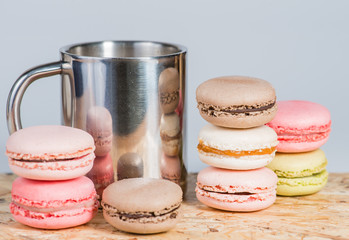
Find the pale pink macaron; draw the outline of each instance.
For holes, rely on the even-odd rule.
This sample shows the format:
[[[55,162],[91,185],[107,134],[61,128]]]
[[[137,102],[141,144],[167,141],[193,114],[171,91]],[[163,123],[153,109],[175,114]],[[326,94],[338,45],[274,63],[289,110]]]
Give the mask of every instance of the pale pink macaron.
[[[63,181],[40,181],[27,179],[20,177],[15,180],[12,185],[12,201],[10,204],[10,210],[15,220],[21,223],[32,227],[46,229],[58,229],[72,227],[86,223],[92,219],[98,210],[98,197],[94,188],[93,182],[85,176],[77,178]]]
[[[197,199],[202,203],[208,206],[222,210],[242,212],[256,211],[267,208],[275,202],[276,196],[276,188],[278,179],[276,174],[271,170],[265,167],[257,169],[241,171],[224,169],[212,167],[208,167],[200,171],[197,178],[196,195]]]
[[[6,154],[8,157],[10,167],[13,172],[18,175],[26,178],[40,180],[64,180],[79,177],[84,175],[92,169],[94,157],[94,141],[91,135],[82,130],[70,127],[54,125],[46,125],[44,126],[35,126],[22,129],[12,134],[8,139],[6,146]]]
[[[314,150],[320,147],[328,140],[331,129],[331,119],[329,110],[320,104],[308,101],[278,101],[278,111],[275,118],[270,122],[265,124],[274,129],[278,136],[279,143],[277,146],[277,152],[305,152]]]

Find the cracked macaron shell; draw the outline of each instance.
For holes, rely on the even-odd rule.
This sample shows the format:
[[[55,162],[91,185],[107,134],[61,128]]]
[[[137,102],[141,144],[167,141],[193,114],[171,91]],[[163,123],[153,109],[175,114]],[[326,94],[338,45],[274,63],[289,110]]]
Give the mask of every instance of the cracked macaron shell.
[[[317,150],[309,152],[301,153],[281,153],[277,152],[272,162],[266,166],[271,169],[280,177],[291,178],[311,176],[311,175],[319,173],[325,169],[327,164],[327,160],[325,154],[321,149],[317,149]]]
[[[275,103],[276,99],[275,90],[269,82],[256,78],[237,76],[228,76],[210,79],[199,85],[196,91],[196,98],[201,116],[207,121],[213,124],[225,127],[240,128],[247,128],[262,125],[272,120],[276,113],[277,107]]]

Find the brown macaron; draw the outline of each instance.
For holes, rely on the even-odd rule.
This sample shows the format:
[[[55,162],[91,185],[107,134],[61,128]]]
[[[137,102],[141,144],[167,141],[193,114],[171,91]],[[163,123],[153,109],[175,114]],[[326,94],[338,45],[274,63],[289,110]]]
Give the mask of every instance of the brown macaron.
[[[161,73],[159,77],[159,90],[160,106],[163,113],[169,113],[174,112],[178,105],[179,101],[179,95],[180,81],[179,74],[177,69],[170,67],[172,68],[167,68],[163,71]]]
[[[240,76],[227,76],[210,79],[199,85],[196,91],[196,95],[197,105],[201,115],[205,120],[215,125],[230,128],[249,128],[263,125],[271,120],[275,117],[277,110],[275,90],[270,83],[264,80],[256,78]]]
[[[107,222],[118,229],[127,232],[145,234],[157,233],[167,231],[174,227],[181,218],[180,208],[183,194],[181,189],[177,184],[163,179],[143,178],[131,178],[118,181],[110,185],[104,190],[102,199],[103,215]]]

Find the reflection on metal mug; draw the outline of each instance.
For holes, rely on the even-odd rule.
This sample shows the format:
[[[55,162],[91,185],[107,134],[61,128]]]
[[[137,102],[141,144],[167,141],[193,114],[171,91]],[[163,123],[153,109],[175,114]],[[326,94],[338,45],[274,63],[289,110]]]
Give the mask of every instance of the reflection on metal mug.
[[[117,172],[121,174],[133,171],[135,169],[121,169],[117,171],[118,162],[124,154],[130,153],[137,154],[142,161],[142,165],[136,171],[143,171],[136,176],[159,178],[167,174],[161,172],[161,162],[165,155],[174,158],[178,157],[181,175],[178,182],[185,191],[186,179],[185,143],[185,105],[186,48],[179,45],[165,43],[145,41],[102,41],[65,46],[60,49],[61,61],[35,67],[22,74],[14,84],[8,96],[7,109],[8,128],[10,133],[22,128],[20,116],[20,106],[24,92],[31,83],[40,78],[60,74],[62,85],[62,124],[82,129],[90,133],[95,140],[97,161],[105,160],[111,157],[115,176]],[[98,174],[103,175],[103,168],[98,168]],[[90,176],[97,179],[96,175],[91,173]],[[129,166],[123,163],[122,168]]]

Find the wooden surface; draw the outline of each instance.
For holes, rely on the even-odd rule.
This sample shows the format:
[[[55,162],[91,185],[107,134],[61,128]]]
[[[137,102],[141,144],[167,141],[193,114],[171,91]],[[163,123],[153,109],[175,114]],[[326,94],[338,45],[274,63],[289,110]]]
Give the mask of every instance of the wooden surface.
[[[28,227],[14,221],[9,211],[11,183],[16,176],[0,174],[0,239],[127,239],[131,240],[146,239],[283,239],[349,239],[349,173],[345,174],[330,174],[329,181],[325,188],[317,194],[303,197],[278,197],[274,205],[267,209],[251,213],[234,213],[217,210],[204,206],[196,200],[194,189],[196,175],[192,174],[189,175],[188,191],[183,206],[184,217],[176,228],[166,233],[151,235],[137,235],[120,232],[105,222],[100,211],[96,217],[89,223],[78,227],[55,231],[51,230],[41,230]]]

